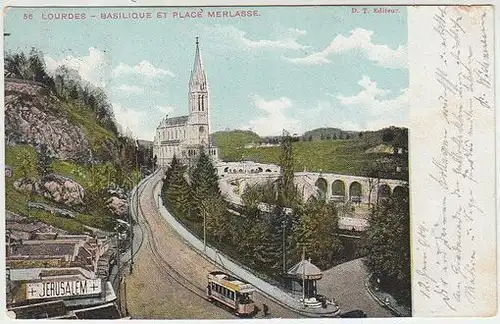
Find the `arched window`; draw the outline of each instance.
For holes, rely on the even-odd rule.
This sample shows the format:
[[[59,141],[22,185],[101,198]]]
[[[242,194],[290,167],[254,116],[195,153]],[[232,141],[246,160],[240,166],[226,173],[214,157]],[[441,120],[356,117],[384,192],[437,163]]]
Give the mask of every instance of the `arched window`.
[[[349,196],[351,201],[354,202],[361,202],[362,191],[362,187],[360,183],[356,181],[353,181],[349,187]]]
[[[391,195],[391,191],[390,187],[386,184],[383,184],[378,187],[378,196],[379,200],[383,200],[388,199]]]
[[[399,199],[403,199],[408,197],[408,192],[407,188],[406,188],[402,186],[396,186],[393,191],[392,196],[395,198]]]
[[[337,201],[344,201],[345,199],[345,185],[343,181],[341,180],[335,180],[332,184],[332,195],[334,200]]]
[[[318,198],[323,199],[325,199],[327,194],[327,181],[323,178],[319,178],[315,183],[316,188],[317,186],[318,192]]]

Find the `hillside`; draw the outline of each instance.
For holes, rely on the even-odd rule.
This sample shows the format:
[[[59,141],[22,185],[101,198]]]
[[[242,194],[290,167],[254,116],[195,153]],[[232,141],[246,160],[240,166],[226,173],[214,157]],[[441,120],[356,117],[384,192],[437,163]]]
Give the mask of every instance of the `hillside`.
[[[230,131],[222,131],[216,132],[211,135],[212,141],[216,144],[220,151],[219,153],[221,158],[237,159],[237,155],[233,155],[236,152],[246,144],[249,144],[253,142],[259,142],[261,138],[260,139],[259,135],[251,131],[237,130]]]
[[[87,225],[111,231],[116,224],[115,219],[126,217],[127,207],[127,193],[138,180],[139,173],[136,169],[136,152],[134,141],[119,134],[112,109],[102,89],[96,88],[84,81],[73,71],[63,67],[50,76],[46,73],[40,53],[33,51],[27,56],[23,54],[7,54],[5,61],[5,163],[9,171],[5,181],[6,207],[9,211],[45,222],[73,233],[82,233]]]
[[[21,80],[7,79],[5,83],[5,133],[9,143],[32,143],[45,144],[54,156],[61,159],[84,162],[89,160],[92,154],[109,160],[117,157],[119,144],[117,135],[112,131],[100,125],[95,115],[79,102],[62,100],[51,94],[43,84],[32,83]]]
[[[302,136],[302,139],[306,141],[309,140],[317,140],[338,139],[346,139],[353,138],[358,136],[359,132],[350,131],[346,131],[336,128],[319,128],[305,132]]]
[[[407,178],[407,129],[392,127],[377,131],[357,133],[341,131],[337,134],[351,133],[351,139],[306,139],[293,142],[294,163],[296,171],[327,172],[365,176],[372,172],[375,165],[384,176],[390,178]],[[219,155],[222,160],[229,161],[251,160],[256,162],[277,164],[281,151],[280,146],[245,148],[245,144],[259,141],[258,134],[246,131],[229,131],[215,133],[214,138],[219,149]],[[319,135],[329,132],[335,132],[335,129],[323,129],[321,130],[314,130],[309,133]],[[399,147],[405,148],[399,154],[391,154]],[[395,173],[397,165],[403,169],[401,173]]]

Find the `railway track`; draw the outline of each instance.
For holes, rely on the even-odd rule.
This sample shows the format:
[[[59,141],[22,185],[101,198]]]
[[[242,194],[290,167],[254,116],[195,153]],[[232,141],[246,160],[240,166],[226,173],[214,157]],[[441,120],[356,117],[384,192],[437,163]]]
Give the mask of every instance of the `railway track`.
[[[144,232],[140,222],[139,219],[136,219],[141,235],[141,239],[138,246],[134,252],[133,251],[132,256],[129,256],[125,261],[121,261],[122,263],[120,268],[118,269],[117,274],[113,279],[112,283],[113,287],[116,287],[116,285],[118,278],[122,278],[123,274],[123,273],[128,266],[128,264],[138,253],[141,249],[144,242]],[[140,193],[139,192],[139,186],[136,190],[135,198],[137,204],[139,201],[139,195],[144,191],[144,187],[142,184],[142,189]],[[134,249],[132,241],[130,248]],[[134,226],[131,223],[130,226]],[[138,217],[137,214],[136,217]],[[133,204],[133,199],[132,202]]]
[[[204,289],[201,288],[195,283],[178,271],[167,262],[162,256],[159,249],[154,236],[151,223],[147,219],[144,215],[144,210],[138,199],[137,203],[139,203],[139,215],[137,215],[138,221],[145,225],[145,227],[147,234],[147,242],[151,252],[153,256],[153,261],[172,279],[184,288],[191,292],[200,298],[206,301],[205,293]],[[146,188],[146,184],[142,184],[140,193],[143,193]],[[144,230],[143,232],[143,241],[144,239]],[[151,194],[153,197],[154,195],[152,192]]]

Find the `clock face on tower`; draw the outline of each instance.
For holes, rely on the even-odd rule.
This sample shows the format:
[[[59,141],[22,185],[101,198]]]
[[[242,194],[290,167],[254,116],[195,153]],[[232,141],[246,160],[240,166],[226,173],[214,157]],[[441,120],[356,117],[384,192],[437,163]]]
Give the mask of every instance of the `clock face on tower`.
[[[199,133],[202,134],[206,131],[205,130],[204,126],[200,126],[199,129]]]

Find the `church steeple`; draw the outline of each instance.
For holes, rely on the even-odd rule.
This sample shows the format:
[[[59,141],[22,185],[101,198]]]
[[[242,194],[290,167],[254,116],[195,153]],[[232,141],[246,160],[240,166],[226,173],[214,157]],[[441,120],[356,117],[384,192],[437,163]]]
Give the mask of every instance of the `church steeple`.
[[[202,60],[200,52],[198,37],[196,37],[196,49],[193,69],[192,69],[190,78],[189,87],[190,92],[199,91],[207,91],[207,80],[205,72],[203,68]]]

